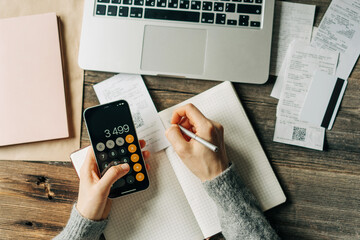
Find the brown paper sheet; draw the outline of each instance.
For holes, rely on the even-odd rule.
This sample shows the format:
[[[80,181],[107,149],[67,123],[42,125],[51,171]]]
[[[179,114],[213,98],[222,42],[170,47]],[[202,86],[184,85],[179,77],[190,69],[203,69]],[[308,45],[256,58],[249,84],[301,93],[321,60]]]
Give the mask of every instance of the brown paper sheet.
[[[0,0],[0,18],[5,18],[54,12],[60,17],[61,23],[60,27],[64,64],[65,90],[67,105],[70,138],[40,142],[0,147],[0,160],[23,160],[46,161],[70,161],[69,157],[70,153],[80,148],[81,121],[83,86],[83,70],[79,67],[77,63],[83,11],[83,0]]]

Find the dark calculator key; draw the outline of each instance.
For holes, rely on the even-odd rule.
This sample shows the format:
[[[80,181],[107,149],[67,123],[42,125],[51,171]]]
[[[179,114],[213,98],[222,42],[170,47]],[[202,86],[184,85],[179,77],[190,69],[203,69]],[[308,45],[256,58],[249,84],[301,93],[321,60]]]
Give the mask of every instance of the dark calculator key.
[[[216,24],[225,24],[226,20],[226,14],[221,14],[217,13],[216,16]]]
[[[200,10],[201,6],[201,1],[191,1],[191,9]]]
[[[241,13],[256,14],[261,14],[261,5],[259,5],[237,4],[237,13]]]
[[[262,0],[255,0],[255,3],[261,4],[262,2]]]
[[[119,150],[119,154],[121,155],[125,155],[127,152],[127,151],[125,147],[121,147]]]
[[[227,21],[227,25],[237,25],[237,20],[233,20],[229,19]]]
[[[109,3],[110,0],[97,0],[97,2],[104,3]]]
[[[127,17],[128,16],[129,8],[129,7],[120,6],[119,9],[119,14],[118,15],[122,17]]]
[[[178,6],[178,0],[168,0],[168,7],[171,8],[177,8]]]
[[[204,23],[214,23],[214,13],[208,13],[204,12],[202,13],[201,22]]]
[[[112,0],[111,3],[116,4],[120,4],[121,2],[121,0]]]
[[[224,3],[216,2],[214,4],[214,11],[218,11],[222,12],[224,9]]]
[[[180,5],[178,6],[182,9],[188,9],[190,5],[190,1],[188,0],[180,0]]]
[[[213,10],[212,9],[212,2],[208,2],[204,1],[203,4],[202,10],[209,11]]]
[[[251,21],[250,26],[253,27],[260,27],[260,22],[258,21]]]
[[[157,7],[166,7],[166,0],[157,0]]]
[[[198,22],[199,22],[200,17],[200,13],[199,12],[191,11],[184,11],[166,10],[152,9],[148,8],[150,9],[145,9],[145,11],[144,18],[149,19],[171,20],[178,21]]]
[[[140,6],[144,5],[144,0],[134,0],[134,5],[136,5]]]
[[[130,17],[138,18],[142,18],[142,13],[143,9],[141,8],[136,7],[132,7],[130,13]]]
[[[117,6],[108,6],[108,8],[107,15],[110,16],[116,16],[117,14]]]
[[[134,176],[130,175],[126,177],[126,181],[129,185],[130,184],[134,183],[135,179]]]
[[[226,3],[225,11],[228,12],[235,12],[235,7],[236,5],[232,3]]]
[[[132,0],[123,0],[123,4],[130,5],[132,4]]]
[[[253,3],[253,0],[244,0],[244,3]]]
[[[145,0],[145,5],[148,6],[155,6],[155,0]]]
[[[97,5],[96,10],[96,14],[99,15],[105,15],[106,10],[106,6],[104,5]]]
[[[98,153],[97,156],[100,161],[105,161],[106,160],[108,156],[107,157],[107,153],[103,152],[104,153]]]
[[[114,189],[115,188],[121,187],[125,185],[125,180],[122,178],[120,178],[120,179],[116,181],[113,185]]]
[[[116,150],[111,150],[110,152],[109,150],[109,155],[111,158],[115,158],[118,154]]]
[[[130,161],[129,157],[125,157],[121,158],[120,163],[122,164],[127,163],[131,162]]]

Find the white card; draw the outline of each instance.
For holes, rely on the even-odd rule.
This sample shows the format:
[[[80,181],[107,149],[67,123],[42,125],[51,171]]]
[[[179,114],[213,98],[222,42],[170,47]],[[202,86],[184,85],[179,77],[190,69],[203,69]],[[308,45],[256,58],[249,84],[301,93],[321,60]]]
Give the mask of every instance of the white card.
[[[323,72],[318,71],[314,75],[310,87],[307,93],[303,107],[300,114],[300,120],[306,121],[315,125],[331,129],[333,125],[336,115],[345,91],[347,85],[347,81],[339,78],[333,75],[329,75]]]

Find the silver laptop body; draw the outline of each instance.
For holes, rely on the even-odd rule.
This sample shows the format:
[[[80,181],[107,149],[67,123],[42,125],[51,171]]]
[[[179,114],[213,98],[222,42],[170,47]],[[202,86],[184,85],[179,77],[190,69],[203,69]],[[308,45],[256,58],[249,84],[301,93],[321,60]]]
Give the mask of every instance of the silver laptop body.
[[[171,76],[185,78],[239,82],[261,84],[267,81],[269,73],[270,53],[274,5],[274,0],[191,1],[181,0],[85,0],[83,20],[79,54],[79,64],[83,69],[99,71],[131,73],[149,75]]]

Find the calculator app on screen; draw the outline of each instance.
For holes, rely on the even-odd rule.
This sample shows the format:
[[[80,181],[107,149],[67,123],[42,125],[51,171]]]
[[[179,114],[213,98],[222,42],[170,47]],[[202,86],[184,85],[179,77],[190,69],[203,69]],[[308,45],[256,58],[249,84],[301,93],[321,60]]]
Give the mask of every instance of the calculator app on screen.
[[[149,181],[136,132],[128,103],[123,100],[114,102],[85,109],[84,116],[89,135],[101,176],[112,166],[124,163],[128,163],[130,167],[130,171],[126,175],[115,182],[112,187],[109,196],[111,198],[117,197],[147,189],[149,185]]]

